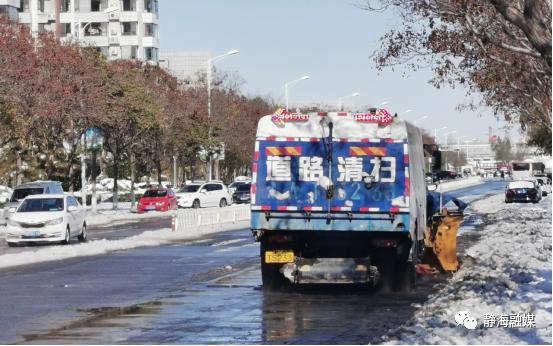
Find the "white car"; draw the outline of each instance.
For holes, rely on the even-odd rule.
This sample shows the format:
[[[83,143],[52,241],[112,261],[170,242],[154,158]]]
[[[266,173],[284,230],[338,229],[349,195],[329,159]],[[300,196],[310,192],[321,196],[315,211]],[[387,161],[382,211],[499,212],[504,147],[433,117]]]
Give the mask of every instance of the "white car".
[[[53,242],[60,242],[64,244],[69,244],[72,238],[76,237],[81,241],[85,242],[87,237],[86,228],[86,211],[73,196],[60,194],[38,195],[31,195],[25,198],[17,209],[7,221],[6,240],[9,246],[14,246],[19,243],[36,242],[52,243]]]
[[[225,207],[232,203],[232,198],[226,186],[221,182],[209,182],[205,183],[191,183],[186,185],[176,192],[178,206],[182,208],[218,207]]]

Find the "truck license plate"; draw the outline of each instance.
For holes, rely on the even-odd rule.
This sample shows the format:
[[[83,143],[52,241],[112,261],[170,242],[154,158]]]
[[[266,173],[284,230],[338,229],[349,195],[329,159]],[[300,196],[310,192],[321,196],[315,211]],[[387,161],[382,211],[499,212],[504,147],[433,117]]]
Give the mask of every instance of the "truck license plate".
[[[277,250],[275,251],[266,251],[265,254],[265,263],[290,263],[294,262],[294,255],[293,251],[283,250]]]

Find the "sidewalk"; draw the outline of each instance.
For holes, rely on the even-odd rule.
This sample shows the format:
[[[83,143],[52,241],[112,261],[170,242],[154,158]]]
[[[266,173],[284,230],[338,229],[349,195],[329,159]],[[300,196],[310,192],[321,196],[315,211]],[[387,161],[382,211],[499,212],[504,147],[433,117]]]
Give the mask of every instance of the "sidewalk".
[[[503,194],[498,194],[469,206],[474,212],[483,214],[484,226],[465,233],[478,238],[461,259],[461,269],[451,277],[444,288],[430,297],[426,303],[420,306],[413,319],[404,326],[391,331],[389,338],[382,341],[393,344],[552,344],[551,300],[552,296],[551,197],[544,198],[539,204],[505,204]],[[476,321],[475,330],[456,323],[455,314],[466,311]]]

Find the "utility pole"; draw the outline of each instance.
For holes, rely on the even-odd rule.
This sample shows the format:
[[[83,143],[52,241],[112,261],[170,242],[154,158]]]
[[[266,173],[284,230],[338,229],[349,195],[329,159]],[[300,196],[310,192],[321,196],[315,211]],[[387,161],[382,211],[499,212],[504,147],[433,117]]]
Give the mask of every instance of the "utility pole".
[[[61,36],[61,25],[60,18],[61,4],[61,0],[56,0],[54,1],[55,11],[55,22],[56,20],[55,27],[55,38],[59,40]]]
[[[81,201],[82,206],[86,208],[87,204],[86,183],[86,163],[85,159],[86,151],[86,144],[85,133],[83,133],[81,137]]]

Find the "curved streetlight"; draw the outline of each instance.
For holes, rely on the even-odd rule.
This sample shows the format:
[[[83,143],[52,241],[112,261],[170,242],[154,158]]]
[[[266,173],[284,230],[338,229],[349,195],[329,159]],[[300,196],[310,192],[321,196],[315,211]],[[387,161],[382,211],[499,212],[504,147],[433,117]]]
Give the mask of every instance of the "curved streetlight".
[[[310,77],[309,75],[305,75],[297,79],[287,82],[284,84],[285,92],[285,108],[287,112],[289,108],[289,90],[288,92],[289,86],[290,86],[304,80],[310,79]]]
[[[414,125],[416,126],[418,121],[420,121],[428,118],[429,117],[425,115],[425,116],[419,118],[414,121]]]
[[[338,110],[341,111],[342,111],[343,101],[343,99],[347,98],[360,96],[360,94],[359,92],[355,92],[349,95],[343,96],[339,98],[338,99]]]
[[[443,130],[447,129],[447,126],[446,126],[439,128],[435,128],[434,131],[434,140],[437,141],[437,132]]]
[[[465,160],[468,162],[469,145],[470,141],[471,142],[477,141],[477,138],[471,138],[473,139],[469,139],[464,141],[466,146],[466,156]]]
[[[448,136],[451,134],[453,134],[457,132],[456,130],[452,130],[454,131],[450,131],[444,134],[444,139],[446,147],[448,144]]]
[[[239,49],[232,49],[226,53],[216,56],[207,60],[207,91],[208,95],[207,99],[208,103],[208,118],[211,119],[211,94],[212,72],[212,66],[215,61],[220,60],[228,56],[233,55],[239,53]],[[209,180],[210,182],[212,179],[212,159],[211,150],[209,150]],[[208,136],[208,140],[211,141],[211,132],[212,130],[211,125],[211,121],[209,121]]]

